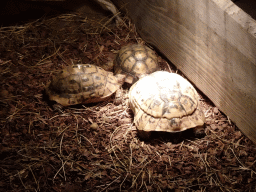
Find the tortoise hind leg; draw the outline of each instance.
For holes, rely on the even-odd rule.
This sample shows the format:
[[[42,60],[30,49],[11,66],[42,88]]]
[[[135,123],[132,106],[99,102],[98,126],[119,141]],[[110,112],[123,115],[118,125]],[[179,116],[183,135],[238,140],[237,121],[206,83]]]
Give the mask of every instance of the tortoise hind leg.
[[[194,128],[193,127],[193,132],[195,136],[196,137],[200,137],[205,136],[205,127],[203,126],[199,126]]]
[[[137,135],[143,140],[148,140],[149,139],[151,135],[151,131],[149,131],[137,130]]]

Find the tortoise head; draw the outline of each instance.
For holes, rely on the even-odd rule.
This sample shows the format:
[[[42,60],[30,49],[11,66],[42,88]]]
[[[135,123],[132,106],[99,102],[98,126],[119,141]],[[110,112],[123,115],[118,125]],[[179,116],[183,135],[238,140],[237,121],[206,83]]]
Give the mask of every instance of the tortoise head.
[[[117,80],[117,82],[120,86],[121,87],[124,83],[126,80],[126,75],[124,74],[116,74],[115,76]]]

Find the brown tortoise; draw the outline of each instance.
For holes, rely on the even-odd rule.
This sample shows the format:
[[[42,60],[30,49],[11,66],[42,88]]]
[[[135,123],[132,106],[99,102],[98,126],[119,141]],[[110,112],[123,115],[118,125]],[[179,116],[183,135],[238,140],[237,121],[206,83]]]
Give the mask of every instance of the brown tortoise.
[[[134,114],[134,123],[137,128],[139,136],[146,139],[151,135],[151,131],[176,132],[180,132],[194,127],[200,128],[204,125],[205,117],[203,112],[199,105],[199,95],[193,86],[184,78],[177,74],[164,71],[157,71],[137,81],[129,90],[129,104]]]
[[[88,64],[78,64],[66,67],[47,85],[46,89],[46,93],[49,97],[49,100],[55,101],[63,106],[67,106],[71,105],[92,103],[99,102],[105,100],[113,94],[123,84],[125,76],[120,74],[115,76],[110,72],[106,71],[100,67],[94,65]]]
[[[147,74],[149,74],[158,70],[159,70],[156,53],[148,47],[144,45],[138,44],[131,44],[133,45],[128,45],[121,48],[116,57],[114,61],[114,74],[124,74],[126,75],[126,79],[125,81],[130,84],[135,82],[140,78],[141,78]]]

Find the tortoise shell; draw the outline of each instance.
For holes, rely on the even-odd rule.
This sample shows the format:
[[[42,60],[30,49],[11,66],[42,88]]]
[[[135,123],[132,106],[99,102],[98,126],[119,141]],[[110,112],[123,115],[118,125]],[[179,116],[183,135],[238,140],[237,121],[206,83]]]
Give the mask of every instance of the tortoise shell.
[[[100,67],[94,65],[88,64],[77,64],[75,65],[66,67],[50,82],[46,88],[46,93],[49,97],[49,99],[55,101],[63,106],[67,106],[71,105],[91,103],[99,102],[104,100],[111,96],[122,84],[122,80],[124,79],[124,76],[114,76],[113,73],[106,71]]]
[[[204,113],[203,112],[199,105],[199,95],[195,89],[188,81],[178,74],[162,71],[158,71],[144,77],[138,81],[130,88],[129,95],[129,104],[134,114],[134,122],[141,136],[145,138],[149,132],[154,131],[174,132],[178,132],[203,125],[205,121]]]
[[[114,74],[126,74],[126,79],[125,81],[129,83],[133,83],[137,81],[140,78],[146,75],[156,71],[159,70],[156,53],[148,47],[144,45],[138,44],[131,44],[133,45],[128,45],[121,48],[116,57],[114,61]]]

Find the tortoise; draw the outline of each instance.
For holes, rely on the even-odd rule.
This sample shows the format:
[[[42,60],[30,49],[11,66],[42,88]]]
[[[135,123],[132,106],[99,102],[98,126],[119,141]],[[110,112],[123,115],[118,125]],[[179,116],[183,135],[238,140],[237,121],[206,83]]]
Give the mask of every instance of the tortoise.
[[[193,86],[185,79],[181,76],[175,73],[170,73],[166,71],[158,71],[142,78],[132,85],[129,91],[129,105],[134,114],[134,122],[138,132],[138,136],[144,139],[148,139],[153,131],[170,132],[180,132],[192,128],[198,129],[202,129],[205,121],[205,117],[203,112],[199,105],[199,95]]]
[[[94,103],[102,101],[107,99],[121,87],[126,76],[121,74],[114,76],[112,72],[108,72],[101,68],[95,65],[87,64],[76,64],[76,65],[65,67],[46,87],[46,94],[48,95],[49,99],[55,101],[63,106],[66,106],[80,104]]]
[[[146,75],[154,72],[158,70],[159,70],[159,68],[156,54],[153,50],[146,46],[141,44],[131,44],[133,45],[128,45],[121,48],[115,58],[113,62],[114,64],[114,74],[125,74],[126,76],[125,82],[132,84],[138,80],[140,78],[141,78]]]

